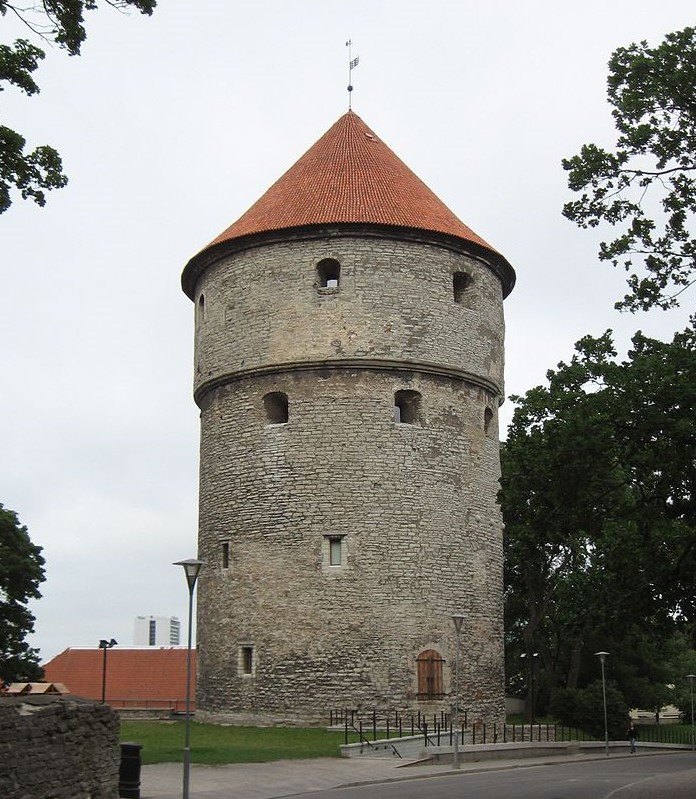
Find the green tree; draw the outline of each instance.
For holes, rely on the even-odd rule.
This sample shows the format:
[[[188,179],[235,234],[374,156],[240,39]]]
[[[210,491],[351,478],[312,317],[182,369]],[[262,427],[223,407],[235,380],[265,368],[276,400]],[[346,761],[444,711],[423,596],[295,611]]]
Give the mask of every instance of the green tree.
[[[620,229],[615,239],[600,243],[599,259],[621,266],[630,273],[627,281],[630,291],[615,307],[635,311],[658,307],[665,309],[678,305],[678,296],[696,281],[696,240],[694,233],[696,202],[696,29],[690,27],[668,34],[659,46],[652,48],[644,41],[614,51],[609,64],[608,93],[618,137],[613,152],[595,144],[583,145],[579,155],[562,161],[571,190],[582,193],[580,198],[564,205],[563,214],[584,229],[606,223]]]
[[[597,669],[593,652],[611,647],[616,677],[629,703],[659,705],[670,675],[659,667],[659,645],[673,635],[675,623],[693,620],[696,609],[692,578],[696,555],[696,417],[696,344],[694,331],[684,331],[667,344],[636,334],[626,360],[618,362],[610,333],[598,338],[587,337],[577,344],[573,360],[548,373],[548,385],[531,389],[525,396],[512,398],[518,403],[502,452],[501,504],[505,523],[505,584],[508,673],[519,682],[519,654],[539,652],[538,694],[543,704],[561,688],[581,688]]]
[[[12,205],[12,191],[17,189],[23,199],[31,199],[41,206],[45,205],[47,191],[66,186],[67,178],[63,173],[61,158],[55,149],[47,145],[40,146],[30,151],[26,151],[26,140],[20,133],[0,124],[0,214]],[[44,0],[20,4],[9,0],[0,0],[0,16],[11,15],[19,19],[26,27],[29,33],[40,40],[58,45],[72,55],[79,55],[86,36],[84,13],[98,8],[98,0]],[[39,93],[39,87],[33,76],[45,54],[44,50],[25,39],[18,39],[12,44],[0,44],[0,91],[4,91],[7,85],[15,87],[29,96]],[[106,4],[120,10],[132,7],[144,14],[151,15],[157,0],[105,0]]]
[[[16,514],[0,505],[0,680],[7,684],[20,680],[30,680],[40,678],[42,672],[38,664],[38,653],[29,646],[24,639],[34,629],[34,617],[27,606],[28,600],[40,598],[39,585],[45,578],[43,566],[45,562],[41,554],[42,548],[32,544],[26,527],[21,525]]]

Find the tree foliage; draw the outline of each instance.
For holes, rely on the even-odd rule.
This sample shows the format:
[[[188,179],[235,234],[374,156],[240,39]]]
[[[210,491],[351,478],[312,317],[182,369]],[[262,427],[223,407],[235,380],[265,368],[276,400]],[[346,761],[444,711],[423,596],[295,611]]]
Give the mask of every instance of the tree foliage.
[[[63,172],[61,157],[52,146],[42,145],[29,152],[26,148],[26,140],[20,133],[0,124],[0,214],[12,206],[12,191],[18,191],[23,199],[31,199],[41,206],[45,205],[47,191],[66,186],[67,179]],[[54,43],[72,55],[78,55],[86,38],[85,12],[97,9],[99,0],[44,0],[26,4],[0,0],[0,16],[12,15],[24,24],[30,34],[43,42]],[[39,93],[39,87],[34,76],[46,52],[26,39],[18,39],[12,44],[0,44],[0,91],[5,91],[6,85],[16,88],[30,96]],[[134,8],[144,14],[151,15],[157,0],[105,0],[105,4],[120,10]]]
[[[45,562],[41,554],[42,548],[32,544],[26,527],[20,524],[17,515],[0,504],[0,680],[6,683],[22,680],[36,679],[41,673],[38,663],[38,653],[29,647],[24,638],[34,629],[34,617],[27,605],[28,601],[40,598],[39,585],[45,578],[43,566]]]
[[[605,734],[604,719],[604,700],[606,695],[606,715],[608,739],[613,740],[621,740],[625,738],[629,717],[629,709],[620,690],[614,681],[608,681],[603,688],[601,680],[592,683],[584,689],[564,689],[555,696],[551,706],[551,711],[555,717],[565,724],[579,728],[596,738],[603,739]]]
[[[676,306],[678,296],[696,281],[696,237],[694,231],[696,202],[696,29],[690,27],[668,34],[659,46],[652,48],[644,41],[614,51],[609,63],[608,96],[618,136],[613,153],[595,144],[583,145],[579,155],[562,161],[571,190],[582,193],[580,198],[564,205],[563,215],[585,229],[607,223],[618,228],[618,236],[600,245],[599,258],[622,266],[630,273],[627,281],[630,291],[615,307],[633,311],[659,307],[665,309]]]
[[[618,362],[610,333],[581,340],[571,361],[548,373],[548,383],[513,399],[518,403],[502,452],[501,504],[506,528],[505,552],[506,632],[508,639],[508,674],[514,674],[520,653],[540,652],[539,691],[542,704],[561,688],[581,688],[596,667],[592,653],[610,646],[622,655],[616,676],[627,699],[635,705],[657,702],[661,688],[671,677],[659,669],[659,644],[673,634],[675,622],[693,623],[696,607],[692,578],[696,560],[696,334],[689,329],[667,344],[636,333],[627,360]]]

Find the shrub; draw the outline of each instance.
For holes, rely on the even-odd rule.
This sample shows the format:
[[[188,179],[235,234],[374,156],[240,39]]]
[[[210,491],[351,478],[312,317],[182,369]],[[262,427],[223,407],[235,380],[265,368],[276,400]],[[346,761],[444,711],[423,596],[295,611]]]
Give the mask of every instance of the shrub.
[[[604,739],[604,716],[602,682],[597,681],[582,689],[565,689],[558,692],[551,703],[551,712],[564,724],[581,728],[590,735],[599,739]],[[609,738],[613,740],[623,740],[626,734],[629,712],[622,694],[616,684],[609,682],[606,686],[607,724]]]

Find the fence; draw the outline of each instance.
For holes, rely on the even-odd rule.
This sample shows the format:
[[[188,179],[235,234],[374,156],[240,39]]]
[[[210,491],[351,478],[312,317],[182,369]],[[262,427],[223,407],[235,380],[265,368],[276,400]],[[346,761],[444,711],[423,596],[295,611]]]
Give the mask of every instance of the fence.
[[[108,697],[107,702],[111,707],[117,710],[121,709],[134,710],[155,710],[170,711],[176,713],[185,713],[186,703],[185,699],[163,699],[141,698],[116,698]],[[195,702],[191,699],[190,704],[191,712],[195,711]]]
[[[419,713],[406,715],[395,711],[359,711],[355,709],[340,709],[330,711],[330,727],[344,727],[344,743],[349,744],[351,736],[369,745],[372,741],[422,735],[426,746],[452,746],[456,735],[450,715],[443,711],[432,716]],[[476,722],[469,726],[467,710],[463,710],[460,715],[463,719],[459,731],[459,741],[469,744],[508,743],[543,741],[591,741],[598,740],[581,729],[557,723],[509,723],[501,724]],[[638,725],[639,740],[657,743],[692,744],[692,730],[683,727]]]

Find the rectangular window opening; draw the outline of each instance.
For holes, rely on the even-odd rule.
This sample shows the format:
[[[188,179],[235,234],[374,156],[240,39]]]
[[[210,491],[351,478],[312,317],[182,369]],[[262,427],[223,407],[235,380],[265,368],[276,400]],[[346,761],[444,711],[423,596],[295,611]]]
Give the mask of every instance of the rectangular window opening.
[[[222,569],[229,569],[229,542],[222,542]]]
[[[253,674],[253,670],[254,650],[253,646],[242,646],[240,650],[240,669],[242,674],[249,675]]]

